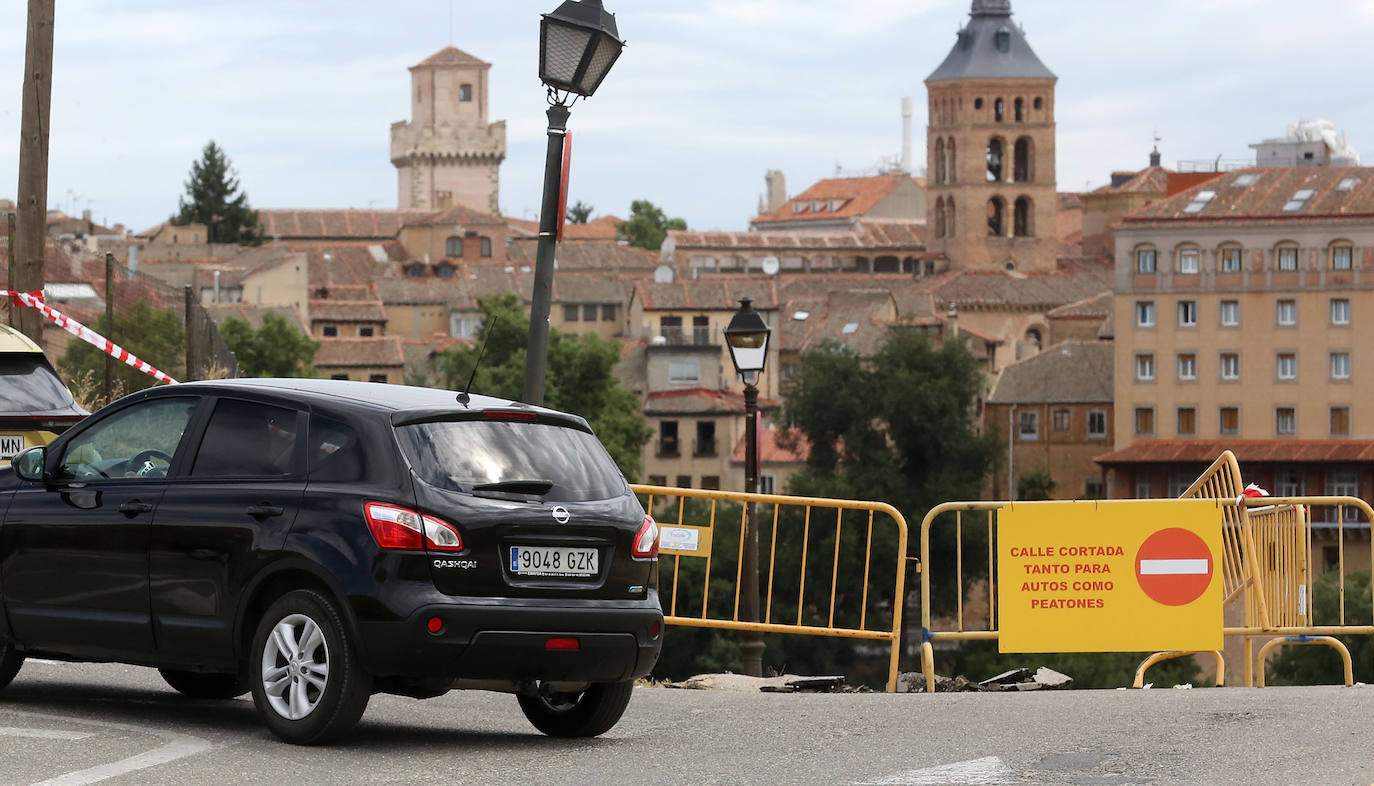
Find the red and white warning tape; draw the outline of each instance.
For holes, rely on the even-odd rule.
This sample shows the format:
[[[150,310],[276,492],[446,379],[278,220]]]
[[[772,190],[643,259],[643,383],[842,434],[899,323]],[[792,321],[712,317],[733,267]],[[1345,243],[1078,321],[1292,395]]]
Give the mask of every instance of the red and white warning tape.
[[[164,383],[177,384],[177,381],[91,329],[47,305],[42,291],[24,292],[20,291],[0,290],[0,298],[7,297],[15,304],[31,307],[37,310],[53,323],[118,360]]]

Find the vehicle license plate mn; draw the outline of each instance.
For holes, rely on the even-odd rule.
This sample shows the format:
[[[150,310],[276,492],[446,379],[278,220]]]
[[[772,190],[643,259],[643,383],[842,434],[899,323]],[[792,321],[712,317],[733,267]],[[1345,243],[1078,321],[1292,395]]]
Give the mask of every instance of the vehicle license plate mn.
[[[12,458],[25,449],[25,437],[22,435],[0,435],[0,459],[8,460]]]
[[[570,577],[587,577],[596,575],[599,571],[598,552],[595,548],[581,548],[534,546],[511,546],[510,551],[510,569],[512,573],[524,576]]]

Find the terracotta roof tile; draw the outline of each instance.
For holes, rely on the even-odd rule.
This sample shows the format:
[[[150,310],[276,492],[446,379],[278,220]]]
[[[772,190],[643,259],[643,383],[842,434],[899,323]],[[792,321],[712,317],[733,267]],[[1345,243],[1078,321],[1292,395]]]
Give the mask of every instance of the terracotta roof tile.
[[[755,308],[761,310],[775,310],[779,302],[776,279],[770,277],[748,276],[731,276],[695,280],[685,279],[667,283],[640,281],[636,283],[636,296],[646,310],[680,310],[684,309],[730,311],[738,309],[740,298],[751,297]]]
[[[758,430],[758,457],[760,464],[805,463],[809,457],[811,445],[804,433],[795,429],[778,429],[771,424]],[[744,464],[746,446],[745,437],[741,436],[737,442],[732,457],[732,464]]]
[[[298,309],[290,305],[261,305],[244,303],[205,304],[205,309],[217,324],[222,324],[226,319],[235,318],[247,322],[256,329],[261,327],[266,314],[275,313],[285,317],[290,325],[309,336],[309,331]]]
[[[454,65],[472,65],[489,67],[490,64],[453,46],[447,46],[419,63],[414,68]]]
[[[1124,219],[1126,225],[1162,222],[1222,223],[1237,221],[1263,221],[1279,224],[1308,221],[1356,220],[1367,222],[1374,216],[1374,168],[1350,167],[1310,167],[1306,168],[1256,168],[1230,172],[1139,210]],[[1303,201],[1295,201],[1294,197],[1300,190],[1312,190],[1311,197]],[[1239,185],[1242,177],[1254,180],[1248,185]],[[1205,191],[1213,195],[1205,201],[1198,199]],[[1348,184],[1347,190],[1339,189],[1342,183]],[[1199,205],[1189,213],[1189,206]]]
[[[404,223],[409,219],[419,219],[431,215],[433,211],[367,210],[321,210],[259,209],[259,223],[263,236],[269,241],[276,239],[287,240],[390,239],[396,237]]]
[[[711,390],[700,388],[678,390],[650,392],[644,404],[644,413],[650,415],[691,414],[744,414],[744,399],[742,395],[731,391]],[[778,405],[776,401],[760,398],[758,403],[760,410],[775,409]]]
[[[1295,463],[1299,462],[1326,463],[1374,462],[1374,441],[1350,440],[1143,440],[1124,448],[1096,457],[1095,462],[1104,465],[1155,463],[1210,463],[1226,450],[1231,450],[1240,463]]]
[[[1034,403],[1111,403],[1113,399],[1113,345],[1105,342],[1068,341],[1052,346],[1037,355],[1015,363],[1005,368],[988,399],[989,403],[1009,404]]]
[[[315,367],[330,368],[361,367],[403,367],[404,358],[399,337],[393,336],[367,338],[330,338],[322,340],[314,361]]]
[[[588,240],[559,243],[555,255],[559,271],[572,270],[612,270],[635,269],[651,271],[663,262],[657,253],[621,244],[613,240]],[[508,248],[508,259],[512,264],[534,266],[537,254],[537,238],[521,238],[513,238]]]
[[[801,252],[834,249],[881,249],[915,251],[925,251],[927,225],[923,222],[870,219],[856,222],[852,231],[816,232],[712,232],[670,231],[669,238],[674,252],[688,254],[697,251],[766,251],[775,252],[787,249],[794,249]]]
[[[330,299],[324,300],[316,299],[309,302],[309,312],[312,323],[324,321],[337,322],[384,322],[388,319],[381,300],[349,301]]]
[[[1114,298],[1111,292],[1104,293],[1067,304],[1051,310],[1046,314],[1050,318],[1077,318],[1098,319],[1111,316],[1114,312]]]
[[[824,179],[819,181],[801,193],[791,198],[775,212],[757,217],[752,223],[762,225],[779,222],[822,220],[834,220],[864,216],[893,191],[906,175],[899,174],[869,177]],[[803,202],[818,202],[825,203],[820,211],[794,212],[795,204]],[[831,201],[839,202],[838,210],[830,210]],[[916,178],[908,178],[922,185],[924,181]]]

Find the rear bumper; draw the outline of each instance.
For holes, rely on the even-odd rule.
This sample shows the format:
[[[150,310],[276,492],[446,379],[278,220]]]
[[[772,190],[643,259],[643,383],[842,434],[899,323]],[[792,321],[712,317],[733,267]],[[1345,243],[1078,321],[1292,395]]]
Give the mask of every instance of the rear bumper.
[[[646,600],[631,602],[582,601],[574,605],[511,599],[427,604],[400,621],[359,621],[365,662],[373,675],[386,677],[515,680],[529,679],[604,682],[628,681],[647,675],[658,660],[663,638],[663,616],[654,592]],[[550,638],[577,640],[576,649],[548,649]],[[426,626],[433,617],[443,621],[442,629],[432,634]]]

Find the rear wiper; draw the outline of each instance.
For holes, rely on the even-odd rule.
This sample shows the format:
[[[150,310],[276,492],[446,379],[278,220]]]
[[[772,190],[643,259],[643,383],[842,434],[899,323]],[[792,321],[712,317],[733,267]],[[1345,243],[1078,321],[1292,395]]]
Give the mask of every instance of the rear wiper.
[[[545,480],[509,480],[505,481],[474,485],[472,489],[474,493],[481,492],[501,492],[542,496],[548,493],[555,485],[553,481]]]

